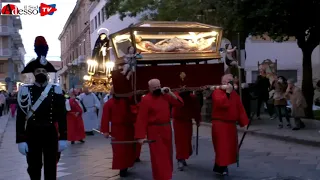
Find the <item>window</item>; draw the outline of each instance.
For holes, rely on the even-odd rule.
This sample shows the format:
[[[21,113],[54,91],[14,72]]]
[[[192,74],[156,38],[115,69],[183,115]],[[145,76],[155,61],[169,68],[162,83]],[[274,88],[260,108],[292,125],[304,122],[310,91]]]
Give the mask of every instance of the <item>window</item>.
[[[95,31],[97,28],[97,16],[95,16]]]
[[[0,73],[4,73],[5,69],[4,66],[5,68],[5,64],[4,63],[0,63]]]
[[[78,46],[76,49],[76,58],[78,58],[79,54],[78,50]]]
[[[90,22],[90,31],[93,32],[94,30],[94,21],[92,19]]]
[[[83,50],[84,50],[83,54],[86,55],[86,42],[84,40],[83,45]]]
[[[98,26],[102,25],[101,24],[101,13],[99,11],[98,16]]]
[[[81,18],[82,14],[81,13],[78,17],[77,23],[78,25],[78,32],[80,35],[82,28],[82,23]]]
[[[282,76],[286,78],[287,79],[294,79],[292,80],[297,81],[297,70],[278,70],[277,73],[278,76]],[[258,75],[258,71],[252,71],[252,82],[253,84],[256,80]]]
[[[1,16],[1,25],[8,25],[8,17],[10,16]]]
[[[105,20],[105,7],[103,7],[101,11],[102,24]]]
[[[9,41],[8,37],[4,37],[3,35],[2,40],[2,48],[4,49],[9,48]]]

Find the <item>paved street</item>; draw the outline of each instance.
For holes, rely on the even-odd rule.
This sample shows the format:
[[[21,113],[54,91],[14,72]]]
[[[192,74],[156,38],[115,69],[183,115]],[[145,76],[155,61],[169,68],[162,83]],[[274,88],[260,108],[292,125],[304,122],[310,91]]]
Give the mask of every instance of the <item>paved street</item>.
[[[260,138],[248,135],[241,150],[240,161],[240,167],[238,168],[234,165],[230,167],[230,176],[224,180],[270,180],[274,179],[299,180],[319,180],[320,174],[320,155],[319,148],[287,143],[280,141]],[[58,166],[59,176],[59,180],[105,180],[120,179],[117,175],[118,171],[111,170],[112,153],[109,141],[98,135],[92,137],[88,137],[85,144],[77,144],[70,146],[63,154],[61,161]],[[0,180],[27,180],[26,166],[25,157],[19,154],[15,142],[15,122],[11,119],[4,135],[3,142],[0,148]],[[213,152],[210,137],[210,128],[203,126],[200,130],[200,139],[199,156],[193,156],[189,161],[189,167],[183,172],[174,171],[174,180],[193,180],[198,179],[205,180],[220,179],[212,173]],[[148,147],[144,145],[141,157],[143,162],[139,163],[131,169],[132,175],[130,180],[152,180],[150,166]]]

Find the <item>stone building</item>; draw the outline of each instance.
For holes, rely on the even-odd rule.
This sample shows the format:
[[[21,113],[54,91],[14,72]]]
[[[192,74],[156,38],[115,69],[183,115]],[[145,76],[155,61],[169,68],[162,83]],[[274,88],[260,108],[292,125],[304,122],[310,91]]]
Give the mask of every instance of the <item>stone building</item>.
[[[16,90],[16,84],[23,81],[24,77],[20,73],[24,67],[24,55],[26,54],[20,33],[19,32],[22,28],[22,24],[20,16],[14,15],[1,15],[0,18],[0,89],[3,90],[13,91]],[[11,0],[10,2],[14,2],[19,3],[21,0]],[[1,2],[9,2],[9,1],[3,0]],[[2,10],[1,3],[0,5]]]
[[[91,2],[87,0],[78,0],[64,27],[59,37],[61,44],[61,53],[62,69],[58,73],[59,78],[61,87],[66,90],[75,87],[81,87],[83,82],[83,76],[87,73],[86,64],[86,60],[91,57],[90,38],[90,33],[89,14],[88,10],[90,6]]]

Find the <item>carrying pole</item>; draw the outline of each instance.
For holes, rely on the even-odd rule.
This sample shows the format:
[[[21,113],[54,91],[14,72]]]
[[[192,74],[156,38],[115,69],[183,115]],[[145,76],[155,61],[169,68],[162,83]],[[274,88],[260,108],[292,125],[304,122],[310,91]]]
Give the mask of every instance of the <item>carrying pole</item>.
[[[237,43],[238,51],[237,55],[238,57],[237,56],[238,64],[238,73],[239,85],[238,89],[239,89],[240,100],[242,101],[242,86],[241,88],[242,80],[241,65],[241,56],[240,52],[241,54],[240,44],[241,46],[240,41],[240,34],[238,31],[237,36]]]

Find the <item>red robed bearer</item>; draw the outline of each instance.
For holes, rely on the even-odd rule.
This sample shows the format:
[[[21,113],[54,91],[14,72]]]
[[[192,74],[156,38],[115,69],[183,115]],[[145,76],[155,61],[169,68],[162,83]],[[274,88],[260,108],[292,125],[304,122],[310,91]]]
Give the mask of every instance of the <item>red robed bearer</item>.
[[[237,130],[236,123],[239,122],[240,126],[244,127],[248,125],[249,121],[239,96],[233,88],[233,77],[230,73],[222,77],[222,84],[227,85],[226,88],[217,89],[213,91],[212,96],[212,103],[213,101],[212,110],[212,141],[214,146],[215,154],[215,165],[213,171],[220,175],[228,175],[228,170],[227,166],[237,162],[238,148],[238,143]]]
[[[183,100],[179,96],[174,94],[168,87],[162,88],[158,79],[153,79],[148,82],[150,93],[143,97],[139,107],[139,110],[135,126],[135,138],[142,144],[146,139],[146,135],[149,140],[154,140],[157,142],[149,144],[153,176],[153,180],[171,180],[172,178],[173,167],[172,140],[172,132],[170,120],[170,105],[174,106],[183,106]]]
[[[201,110],[200,105],[196,96],[191,93],[193,92],[188,91],[184,91],[179,94],[182,99],[183,99],[184,105],[183,107],[173,107],[172,111],[173,123],[175,139],[176,154],[176,158],[178,162],[178,169],[182,171],[184,166],[187,166],[186,160],[189,158],[192,153],[192,119],[194,118],[196,122],[197,126],[199,126],[201,121]]]
[[[104,104],[101,122],[101,132],[104,133],[105,137],[109,137],[112,131],[112,140],[117,141],[134,141],[134,123],[130,117],[132,115],[130,109],[130,104],[128,98],[121,98],[116,96],[113,92],[113,87],[111,93],[113,97]],[[120,170],[120,177],[125,177],[129,174],[127,172],[128,168],[133,166],[135,158],[135,152],[134,148],[135,148],[134,144],[129,143],[127,144],[112,144],[113,156],[112,169],[116,169]],[[111,132],[109,132],[109,125],[110,121],[112,125],[111,128]]]
[[[75,141],[79,141],[82,143],[86,142],[83,140],[85,137],[84,123],[83,122],[82,115],[83,111],[80,103],[78,99],[76,99],[76,95],[78,92],[73,89],[70,89],[68,94],[70,98],[66,100],[67,119],[68,135],[68,141],[71,141],[71,145],[75,143]]]

